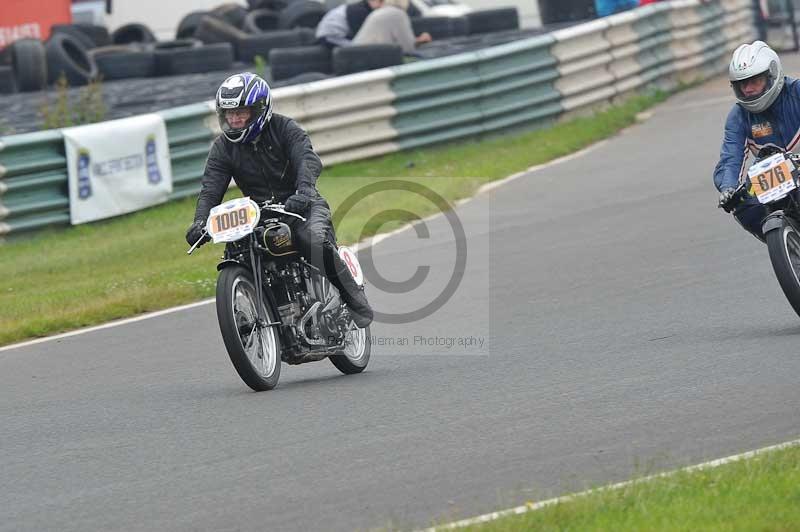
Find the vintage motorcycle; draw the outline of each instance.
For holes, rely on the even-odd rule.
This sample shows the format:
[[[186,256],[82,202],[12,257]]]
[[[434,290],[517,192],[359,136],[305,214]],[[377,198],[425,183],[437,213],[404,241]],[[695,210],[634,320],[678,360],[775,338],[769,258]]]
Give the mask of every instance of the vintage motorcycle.
[[[260,205],[247,196],[225,202],[211,210],[206,226],[206,235],[215,243],[226,243],[223,258],[217,267],[216,310],[221,333],[230,358],[241,379],[255,391],[270,390],[276,386],[280,377],[281,363],[298,364],[329,358],[335,367],[345,374],[361,373],[366,367],[371,353],[370,330],[357,328],[336,289],[321,271],[300,256],[292,241],[291,218],[306,220],[302,216],[285,210],[284,205],[268,201]],[[354,251],[341,245],[338,252],[358,284],[363,285],[363,275]],[[205,235],[188,250],[189,255],[204,241]]]
[[[730,212],[747,196],[755,195],[759,202],[765,205],[768,214],[762,222],[762,230],[774,272],[786,297],[796,313],[800,316],[800,173],[798,169],[800,162],[800,155],[795,154],[772,147],[768,147],[759,151],[746,179],[737,188],[730,201],[720,207]]]

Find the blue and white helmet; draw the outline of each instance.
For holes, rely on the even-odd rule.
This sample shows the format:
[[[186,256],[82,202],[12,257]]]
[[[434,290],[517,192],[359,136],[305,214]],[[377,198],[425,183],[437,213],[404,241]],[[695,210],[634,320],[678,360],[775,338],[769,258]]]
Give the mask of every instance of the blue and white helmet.
[[[219,88],[216,95],[216,108],[218,119],[222,132],[228,140],[235,143],[250,142],[256,139],[271,118],[273,110],[270,88],[264,79],[250,72],[245,72],[227,78]],[[234,128],[229,122],[225,112],[238,109],[248,109],[252,112],[244,124]]]

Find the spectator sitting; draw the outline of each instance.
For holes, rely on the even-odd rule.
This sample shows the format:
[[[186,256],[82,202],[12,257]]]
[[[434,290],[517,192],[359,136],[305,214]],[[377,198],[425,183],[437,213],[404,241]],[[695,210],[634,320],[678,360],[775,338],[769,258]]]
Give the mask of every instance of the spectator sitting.
[[[410,19],[406,11],[408,7],[408,0],[383,0],[381,7],[375,9],[369,14],[360,30],[356,35],[352,42],[357,45],[380,44],[392,44],[399,45],[405,54],[412,54],[415,50],[416,45],[431,42],[432,38],[428,33],[424,32],[418,36],[414,35]]]
[[[405,11],[408,7],[408,0],[362,0],[355,3],[341,5],[328,12],[318,24],[316,32],[317,41],[329,47],[348,46],[355,44],[399,44],[405,53],[413,53],[416,44],[420,44],[431,40],[431,36],[426,32],[417,37],[414,36],[409,18]]]
[[[330,47],[345,46],[352,44],[352,40],[361,28],[368,15],[375,9],[382,6],[384,0],[361,0],[354,3],[341,5],[327,12],[318,24],[316,31],[316,37],[319,43]]]

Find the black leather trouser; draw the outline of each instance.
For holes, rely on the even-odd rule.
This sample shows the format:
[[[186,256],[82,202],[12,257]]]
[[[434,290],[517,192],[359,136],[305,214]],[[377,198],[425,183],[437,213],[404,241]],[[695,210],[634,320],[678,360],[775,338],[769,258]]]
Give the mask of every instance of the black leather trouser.
[[[336,249],[336,240],[329,205],[325,199],[319,198],[313,202],[305,216],[307,221],[296,220],[292,225],[293,241],[298,250],[307,261],[324,272],[329,280],[340,292],[344,289],[351,291],[357,288],[348,267],[340,257]]]
[[[733,214],[737,221],[749,232],[762,241],[764,241],[764,236],[762,232],[761,226],[764,219],[767,215],[767,210],[754,196],[749,196],[734,210]]]

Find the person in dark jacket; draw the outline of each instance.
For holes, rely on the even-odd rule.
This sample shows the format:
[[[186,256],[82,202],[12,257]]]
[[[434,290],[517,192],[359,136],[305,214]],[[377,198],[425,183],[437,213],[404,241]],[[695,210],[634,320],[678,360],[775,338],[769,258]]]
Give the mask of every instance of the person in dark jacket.
[[[398,44],[406,54],[413,53],[416,45],[432,42],[430,33],[424,32],[417,36],[414,35],[408,12],[410,8],[409,0],[361,0],[357,2],[341,5],[329,11],[320,21],[316,30],[317,42],[330,48],[364,44]]]
[[[331,48],[350,45],[352,40],[359,31],[367,18],[372,11],[382,6],[384,0],[361,0],[357,2],[341,5],[329,11],[320,21],[316,30],[316,37],[319,43]]]
[[[246,72],[227,78],[216,93],[216,109],[222,133],[213,143],[206,164],[193,222],[187,232],[186,239],[190,246],[202,239],[210,210],[221,202],[232,178],[245,195],[260,203],[270,199],[285,205],[286,210],[305,216],[306,222],[295,220],[291,225],[294,241],[300,253],[313,265],[323,271],[339,292],[357,326],[364,329],[372,320],[373,313],[362,288],[354,280],[349,269],[337,252],[329,205],[315,188],[322,169],[322,162],[314,150],[307,134],[293,119],[273,112],[271,93],[266,81],[254,74]]]
[[[764,240],[761,224],[767,213],[765,208],[755,196],[749,196],[742,202],[732,206],[736,198],[734,192],[746,174],[747,153],[755,154],[767,146],[791,152],[800,142],[800,81],[785,76],[778,55],[764,42],[756,41],[751,44],[743,44],[734,51],[729,67],[729,79],[737,101],[727,117],[719,161],[716,166],[713,177],[715,186],[720,192],[719,205],[729,211],[744,228],[759,239]]]

